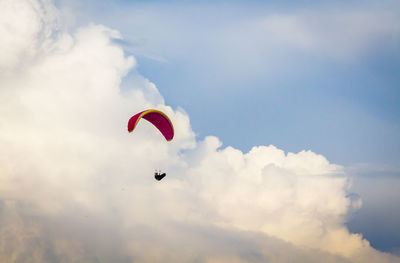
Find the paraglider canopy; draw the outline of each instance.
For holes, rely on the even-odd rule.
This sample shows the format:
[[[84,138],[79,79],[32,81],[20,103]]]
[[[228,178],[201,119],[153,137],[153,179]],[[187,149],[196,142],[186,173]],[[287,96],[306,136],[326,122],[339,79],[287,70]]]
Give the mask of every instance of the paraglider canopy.
[[[154,125],[160,131],[167,141],[171,141],[173,139],[174,135],[174,129],[172,123],[166,114],[158,110],[153,109],[149,109],[136,114],[129,119],[128,126],[128,131],[131,132],[133,131],[141,118],[145,119]]]

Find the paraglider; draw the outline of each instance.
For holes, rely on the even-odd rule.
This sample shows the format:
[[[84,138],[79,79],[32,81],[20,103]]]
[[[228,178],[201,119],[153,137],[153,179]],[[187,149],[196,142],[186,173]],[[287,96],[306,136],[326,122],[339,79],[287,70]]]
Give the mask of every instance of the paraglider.
[[[153,109],[149,109],[151,110],[146,110],[139,113],[131,117],[128,123],[128,131],[131,132],[134,130],[138,123],[141,118],[145,119],[151,123],[160,131],[167,141],[171,141],[173,139],[174,135],[174,129],[172,123],[168,117],[167,115],[160,111]]]
[[[154,176],[157,181],[159,181],[165,177],[166,175],[166,173],[161,173],[161,171],[157,172],[156,170]]]
[[[153,109],[149,109],[136,114],[129,119],[128,124],[128,131],[131,133],[136,127],[138,123],[142,118],[148,121],[154,125],[161,133],[167,141],[171,141],[174,136],[174,130],[173,125],[171,121],[166,114],[158,110]],[[154,175],[155,179],[159,181],[165,177],[167,173],[161,173],[161,171],[157,172],[157,170]]]

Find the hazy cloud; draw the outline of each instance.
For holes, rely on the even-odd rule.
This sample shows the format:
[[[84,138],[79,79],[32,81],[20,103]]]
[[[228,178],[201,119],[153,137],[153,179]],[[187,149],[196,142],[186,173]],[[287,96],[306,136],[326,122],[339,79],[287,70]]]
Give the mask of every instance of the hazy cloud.
[[[373,11],[363,10],[351,10],[333,9],[333,11],[321,13],[317,11],[311,12],[299,12],[294,14],[282,15],[271,15],[260,21],[258,27],[267,37],[269,41],[277,42],[282,44],[300,48],[334,57],[348,58],[356,57],[377,45],[387,42],[398,40],[400,36],[400,22],[396,12],[377,10]]]

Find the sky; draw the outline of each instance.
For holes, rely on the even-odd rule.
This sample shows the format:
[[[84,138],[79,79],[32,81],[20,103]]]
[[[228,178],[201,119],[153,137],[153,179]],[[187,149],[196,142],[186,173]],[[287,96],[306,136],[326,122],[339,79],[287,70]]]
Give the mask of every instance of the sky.
[[[290,1],[130,1],[0,0],[0,223],[0,262],[294,262],[400,262],[400,171],[399,80],[400,4],[395,1],[301,1],[294,3]],[[167,144],[151,125],[143,121],[132,135],[125,130],[129,117],[146,108],[162,109],[175,125],[175,139]],[[152,176],[155,167],[167,171],[167,177],[157,183]]]
[[[305,1],[294,4],[290,1],[275,2],[259,1],[209,1],[198,3],[194,1],[113,1],[76,1],[74,5],[67,1],[60,1],[60,6],[68,6],[73,26],[93,22],[109,25],[123,33],[125,46],[138,58],[138,71],[155,83],[170,105],[183,107],[192,117],[192,124],[200,139],[210,134],[218,136],[226,144],[248,151],[255,145],[273,144],[294,152],[310,149],[323,153],[332,161],[348,165],[358,163],[397,164],[400,156],[399,125],[399,77],[397,73],[400,61],[398,49],[400,33],[397,1],[339,1]],[[204,106],[217,113],[203,116]],[[229,115],[235,113],[235,118],[222,119],[220,115]]]

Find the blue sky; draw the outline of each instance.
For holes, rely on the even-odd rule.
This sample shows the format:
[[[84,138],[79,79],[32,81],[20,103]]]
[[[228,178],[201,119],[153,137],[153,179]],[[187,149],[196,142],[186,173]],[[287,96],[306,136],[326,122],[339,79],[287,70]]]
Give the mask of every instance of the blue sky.
[[[191,122],[199,138],[212,134],[217,136],[226,144],[247,151],[255,145],[275,145],[288,151],[297,152],[303,149],[310,149],[327,157],[330,161],[345,165],[360,163],[388,164],[395,165],[400,158],[400,111],[398,103],[400,78],[396,72],[400,65],[398,4],[394,1],[386,1],[381,3],[352,1],[346,4],[333,1],[323,3],[308,1],[294,4],[291,0],[283,3],[252,1],[195,2],[191,1],[117,1],[75,3],[78,14],[74,13],[77,24],[93,21],[118,29],[123,35],[126,50],[135,55],[138,61],[138,71],[155,83],[167,102],[174,107],[183,107],[191,117]],[[283,33],[275,31],[282,25]],[[296,34],[290,30],[305,30]]]
[[[399,232],[393,229],[400,229],[398,212],[388,217],[380,207],[389,207],[390,212],[400,209],[393,199],[398,198],[397,189],[389,186],[399,185],[400,137],[400,23],[400,4],[396,1],[203,1],[99,1],[73,2],[60,0],[56,2],[64,14],[70,29],[92,22],[103,24],[116,29],[122,33],[124,40],[117,42],[124,47],[126,53],[135,55],[138,63],[137,71],[155,84],[167,103],[175,108],[181,107],[189,114],[192,127],[199,140],[209,135],[215,135],[222,141],[224,146],[232,146],[246,152],[256,145],[274,145],[289,152],[298,152],[305,149],[324,155],[329,161],[357,170],[360,166],[369,168],[354,172],[353,187],[363,198],[364,206],[349,222],[350,230],[363,233],[376,247],[385,251],[397,250],[400,245]],[[377,180],[378,194],[371,198],[371,178]],[[376,226],[376,221],[387,222],[391,227]],[[129,74],[125,79],[125,86],[129,88],[130,78]]]

